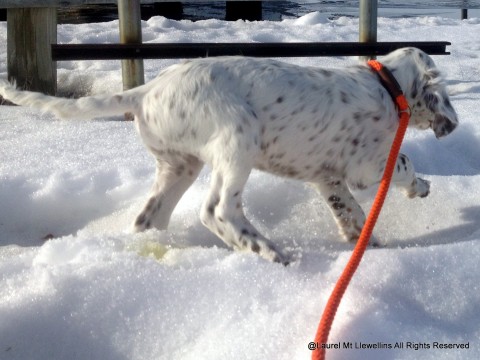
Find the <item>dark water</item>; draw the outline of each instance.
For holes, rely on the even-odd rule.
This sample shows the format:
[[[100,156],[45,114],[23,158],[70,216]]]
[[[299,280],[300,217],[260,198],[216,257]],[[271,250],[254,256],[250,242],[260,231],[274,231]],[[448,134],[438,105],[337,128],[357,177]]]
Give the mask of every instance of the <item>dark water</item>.
[[[359,8],[359,0],[292,0],[290,1],[265,1],[263,4],[263,18],[267,20],[279,20],[286,17],[298,17],[316,11],[327,13],[333,18],[341,16],[358,16]],[[409,17],[416,16],[435,15],[458,18],[460,17],[460,9],[480,9],[480,0],[406,0],[402,1],[394,0],[379,0],[378,4],[380,16],[391,17]],[[184,4],[184,12],[185,18],[190,19],[222,18],[224,15],[224,4],[220,3],[197,3]],[[472,12],[470,13],[479,17],[480,11]]]
[[[358,17],[359,0],[296,0],[280,1],[263,1],[263,20],[279,20],[283,18],[298,17],[314,11],[327,13],[332,19],[341,16]],[[393,0],[378,0],[379,16],[388,17],[407,17],[433,15],[460,18],[460,9],[480,9],[480,0],[405,0],[401,1]],[[177,8],[172,9],[158,8],[159,5],[163,7],[165,3],[159,3],[155,9],[153,5],[144,5],[142,9],[144,19],[160,14],[175,19],[203,20],[212,18],[225,19],[225,2],[191,2],[185,1],[182,6],[181,11]],[[108,21],[118,18],[116,5],[103,5],[105,6],[70,7],[59,10],[59,23],[67,22],[74,23]],[[480,16],[480,10],[471,10],[468,16]]]

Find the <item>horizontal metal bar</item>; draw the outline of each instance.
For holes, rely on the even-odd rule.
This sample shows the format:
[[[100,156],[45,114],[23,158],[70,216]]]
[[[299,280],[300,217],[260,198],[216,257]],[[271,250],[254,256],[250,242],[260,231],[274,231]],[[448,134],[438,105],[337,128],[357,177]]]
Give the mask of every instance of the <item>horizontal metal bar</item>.
[[[406,47],[416,47],[432,55],[448,55],[446,47],[450,42],[388,42],[366,43],[351,42],[329,43],[324,43],[185,43],[159,44],[155,43],[141,44],[52,44],[52,57],[54,61],[77,60],[103,60],[126,59],[165,59],[190,58],[239,55],[257,57],[307,57],[330,56],[355,56],[384,55],[396,49]]]

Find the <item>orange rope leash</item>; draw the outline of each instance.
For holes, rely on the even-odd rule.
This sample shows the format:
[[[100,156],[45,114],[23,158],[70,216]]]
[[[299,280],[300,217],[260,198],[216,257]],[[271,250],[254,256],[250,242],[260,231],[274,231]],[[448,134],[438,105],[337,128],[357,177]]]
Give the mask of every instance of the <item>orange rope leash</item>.
[[[381,81],[394,99],[399,111],[399,124],[387,161],[383,176],[369,214],[353,252],[343,272],[337,281],[324,310],[323,314],[318,327],[315,339],[316,348],[312,353],[312,360],[325,360],[325,349],[321,346],[327,343],[329,333],[337,310],[343,296],[361,260],[369,241],[387,194],[401,146],[408,124],[410,116],[408,103],[399,86],[395,79],[391,74],[382,64],[372,59],[368,64],[373,70],[377,71]]]

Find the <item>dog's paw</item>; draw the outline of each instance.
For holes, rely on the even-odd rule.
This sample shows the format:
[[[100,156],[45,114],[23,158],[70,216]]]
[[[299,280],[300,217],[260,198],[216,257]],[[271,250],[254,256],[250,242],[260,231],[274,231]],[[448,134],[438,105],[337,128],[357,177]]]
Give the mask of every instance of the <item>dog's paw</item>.
[[[424,198],[428,196],[430,192],[430,181],[425,180],[420,178],[416,178],[415,189],[415,190],[408,195],[412,198],[417,197]]]

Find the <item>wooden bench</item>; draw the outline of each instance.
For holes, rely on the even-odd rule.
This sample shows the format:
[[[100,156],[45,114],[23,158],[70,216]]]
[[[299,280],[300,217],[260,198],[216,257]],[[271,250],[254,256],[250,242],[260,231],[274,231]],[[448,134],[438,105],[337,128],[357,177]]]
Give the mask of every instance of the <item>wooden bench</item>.
[[[384,55],[399,48],[408,47],[416,47],[431,55],[448,55],[446,47],[451,42],[437,41],[435,42],[383,42],[369,43],[347,42],[321,42],[309,43],[305,42],[287,43],[173,43],[169,44],[161,43],[135,44],[52,44],[52,57],[54,61],[81,60],[147,59],[172,59],[238,55],[258,57],[307,57],[330,56],[373,56]]]
[[[57,8],[72,5],[101,4],[118,4],[120,27],[120,43],[141,43],[140,7],[140,3],[154,3],[178,1],[179,0],[0,0],[0,8],[7,9],[7,66],[9,79],[15,79],[19,87],[39,91],[53,95],[56,91],[56,64],[52,58],[50,44],[57,44]],[[124,88],[129,88],[143,82],[143,62],[139,59],[122,61],[122,69],[124,80]],[[259,1],[253,0],[252,5],[258,10]],[[233,5],[237,0],[222,0],[231,1]],[[221,0],[207,0],[211,1],[223,1]]]
[[[52,94],[56,93],[56,61],[69,60],[83,60],[122,59],[122,67],[124,90],[143,84],[143,59],[164,58],[182,58],[227,55],[237,55],[271,57],[324,56],[369,56],[382,55],[401,47],[410,46],[418,47],[432,55],[448,54],[445,49],[449,42],[398,42],[380,43],[376,42],[377,21],[377,0],[360,0],[360,12],[359,43],[238,43],[214,44],[210,43],[196,44],[142,44],[140,17],[140,3],[167,2],[173,0],[117,0],[120,22],[120,44],[94,44],[62,45],[57,44],[57,35],[56,8],[60,6],[84,4],[112,4],[114,0],[2,0],[0,6],[7,9],[8,18],[7,33],[8,75],[10,79],[15,79],[20,87]]]

